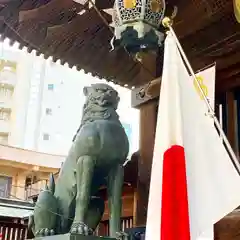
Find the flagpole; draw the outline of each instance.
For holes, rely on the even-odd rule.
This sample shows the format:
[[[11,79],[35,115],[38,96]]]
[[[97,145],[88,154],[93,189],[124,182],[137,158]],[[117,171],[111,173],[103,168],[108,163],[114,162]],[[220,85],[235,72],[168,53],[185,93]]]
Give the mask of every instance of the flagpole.
[[[172,21],[170,18],[166,17],[162,20],[162,25],[166,28],[168,28],[174,38],[178,48],[187,67],[190,73],[194,78],[195,83],[196,82],[204,101],[207,106],[209,113],[209,114],[213,119],[216,127],[219,132],[222,139],[225,144],[226,147],[231,158],[232,162],[236,169],[239,175],[240,175],[240,164],[223,130],[220,123],[215,115],[214,111],[211,106],[199,82],[196,75],[193,70],[189,61],[172,27]]]

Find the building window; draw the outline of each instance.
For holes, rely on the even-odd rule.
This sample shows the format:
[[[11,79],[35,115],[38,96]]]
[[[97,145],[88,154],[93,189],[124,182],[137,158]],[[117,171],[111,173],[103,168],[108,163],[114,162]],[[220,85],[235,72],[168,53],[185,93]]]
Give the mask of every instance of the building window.
[[[52,109],[50,108],[46,108],[46,115],[52,115]]]
[[[50,139],[50,135],[46,133],[44,133],[43,136],[43,140],[48,141]]]
[[[1,176],[0,177],[0,197],[5,198],[9,198],[11,194],[9,193],[11,193],[12,179],[11,177]]]
[[[0,110],[0,120],[7,121],[10,119],[10,112],[5,110]]]
[[[54,89],[54,84],[48,84],[48,90],[53,91]]]
[[[8,143],[8,135],[6,134],[7,135],[2,135],[1,133],[0,138],[0,144],[7,145]]]
[[[0,89],[0,96],[3,97],[4,97],[8,98],[12,96],[13,92],[13,90],[11,90],[5,87],[1,86]]]

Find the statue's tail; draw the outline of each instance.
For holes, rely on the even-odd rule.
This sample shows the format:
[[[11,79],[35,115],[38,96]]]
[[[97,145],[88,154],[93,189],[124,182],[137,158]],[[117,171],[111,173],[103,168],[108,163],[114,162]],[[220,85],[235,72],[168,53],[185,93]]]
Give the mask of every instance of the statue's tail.
[[[49,180],[49,184],[48,188],[50,192],[54,195],[55,189],[55,182],[53,174],[51,172]]]
[[[35,229],[33,228],[35,228],[34,223],[34,216],[32,213],[29,217],[28,222],[28,230],[30,230],[34,233],[35,233]]]

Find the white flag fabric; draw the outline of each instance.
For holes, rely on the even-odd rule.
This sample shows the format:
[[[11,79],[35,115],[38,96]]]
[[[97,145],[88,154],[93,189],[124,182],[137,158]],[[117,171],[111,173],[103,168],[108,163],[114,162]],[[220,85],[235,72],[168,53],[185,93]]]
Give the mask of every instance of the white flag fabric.
[[[201,234],[201,236],[196,239],[199,240],[214,240],[214,226],[210,226],[212,227],[207,230],[203,232],[205,233]]]
[[[216,70],[216,66],[214,63],[214,65],[197,73],[196,75],[200,84],[201,84],[203,90],[213,110],[214,110],[215,106],[215,88]],[[203,101],[204,101],[202,97],[201,96],[200,92],[196,83],[195,84],[195,89],[199,94],[202,100]]]
[[[205,232],[212,228],[214,224],[230,212],[240,205],[240,193],[236,190],[236,186],[240,186],[240,178],[229,157],[217,132],[212,123],[212,118],[206,114],[206,107],[204,102],[200,98],[194,86],[192,78],[189,75],[183,62],[173,37],[170,32],[165,41],[165,49],[162,81],[161,86],[159,107],[157,121],[150,187],[148,209],[146,232],[146,240],[197,240]]]

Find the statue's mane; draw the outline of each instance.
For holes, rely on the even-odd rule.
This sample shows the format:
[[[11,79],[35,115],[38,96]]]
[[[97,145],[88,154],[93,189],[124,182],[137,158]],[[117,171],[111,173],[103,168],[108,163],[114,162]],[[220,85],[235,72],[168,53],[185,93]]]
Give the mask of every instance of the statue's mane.
[[[103,84],[94,84],[90,89],[87,95],[86,101],[83,108],[82,120],[81,125],[85,124],[85,123],[94,121],[95,120],[106,120],[119,121],[119,117],[116,111],[119,102],[119,98],[118,94],[114,89],[107,85]]]
[[[110,86],[106,84],[92,84],[92,86],[90,87],[85,87],[83,91],[85,96],[86,96],[86,101],[83,107],[83,110],[81,124],[77,131],[77,132],[73,138],[73,142],[75,140],[76,136],[80,130],[82,126],[86,125],[85,124],[99,120],[108,120],[116,123],[120,125],[119,117],[116,111],[120,99],[116,90],[115,90]]]

